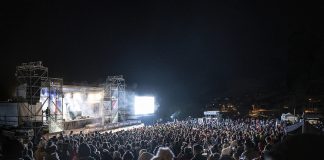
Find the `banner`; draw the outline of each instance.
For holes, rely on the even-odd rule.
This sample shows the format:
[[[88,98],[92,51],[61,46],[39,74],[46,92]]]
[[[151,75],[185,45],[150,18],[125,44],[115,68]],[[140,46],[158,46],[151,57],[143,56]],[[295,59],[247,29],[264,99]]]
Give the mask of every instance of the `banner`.
[[[118,109],[118,99],[114,100],[112,100],[112,110],[114,110]]]
[[[204,123],[203,118],[198,118],[198,124],[203,124]]]
[[[215,117],[218,113],[218,111],[205,111],[204,114],[205,116],[210,115],[214,115]]]

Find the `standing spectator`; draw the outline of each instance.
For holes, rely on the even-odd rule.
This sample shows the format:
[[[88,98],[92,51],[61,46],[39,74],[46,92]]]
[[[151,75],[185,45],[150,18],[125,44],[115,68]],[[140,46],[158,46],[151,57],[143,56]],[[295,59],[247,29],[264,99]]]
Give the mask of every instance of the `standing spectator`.
[[[46,158],[45,146],[45,142],[43,141],[41,141],[38,146],[36,151],[35,152],[35,160],[43,160],[44,158],[45,156]]]
[[[122,160],[121,155],[119,151],[114,151],[113,154],[113,160]]]
[[[139,160],[151,160],[154,155],[148,152],[144,152],[141,154],[140,155],[138,159]]]
[[[184,147],[183,155],[181,152],[178,158],[178,160],[191,160],[193,157],[192,149],[187,147],[185,149]]]
[[[84,143],[80,144],[78,152],[79,160],[86,160],[90,157],[91,153],[91,150],[88,144]]]
[[[173,152],[167,147],[160,147],[157,152],[157,154],[151,159],[154,160],[173,160],[174,156]]]
[[[259,156],[258,152],[254,149],[254,147],[253,143],[249,140],[247,140],[244,145],[244,151],[241,155],[241,158],[244,160],[253,160],[253,159],[258,157]]]
[[[201,145],[197,144],[196,143],[193,147],[193,151],[194,157],[190,160],[206,160],[207,158],[202,155],[203,151],[203,147]]]
[[[231,155],[232,150],[230,145],[227,143],[226,142],[223,146],[222,152],[221,153],[221,157],[226,155],[227,156]]]
[[[128,149],[124,154],[122,158],[124,160],[133,160],[134,158],[134,156]]]

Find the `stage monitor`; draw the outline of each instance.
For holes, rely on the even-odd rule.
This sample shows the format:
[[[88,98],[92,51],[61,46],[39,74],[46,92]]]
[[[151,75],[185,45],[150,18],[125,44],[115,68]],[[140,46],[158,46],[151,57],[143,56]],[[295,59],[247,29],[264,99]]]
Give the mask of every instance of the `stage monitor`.
[[[155,99],[154,97],[146,96],[135,96],[135,100],[134,105],[135,115],[144,115],[153,114],[155,109]]]

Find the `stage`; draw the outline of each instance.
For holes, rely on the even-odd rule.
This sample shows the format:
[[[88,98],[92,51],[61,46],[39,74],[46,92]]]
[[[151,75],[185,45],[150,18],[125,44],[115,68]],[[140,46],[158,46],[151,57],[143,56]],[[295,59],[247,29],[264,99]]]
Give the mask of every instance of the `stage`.
[[[102,118],[101,117],[99,118],[90,118],[78,119],[67,121],[64,122],[64,130],[68,130],[80,128],[83,128],[90,124],[94,124],[101,123]]]

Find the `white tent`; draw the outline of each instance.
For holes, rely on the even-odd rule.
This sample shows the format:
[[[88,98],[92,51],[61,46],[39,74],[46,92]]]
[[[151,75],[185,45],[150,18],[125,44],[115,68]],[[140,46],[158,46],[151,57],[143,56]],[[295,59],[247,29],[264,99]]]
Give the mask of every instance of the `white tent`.
[[[281,116],[281,120],[284,121],[288,121],[295,122],[299,119],[297,117],[290,113],[284,114],[284,112]]]

